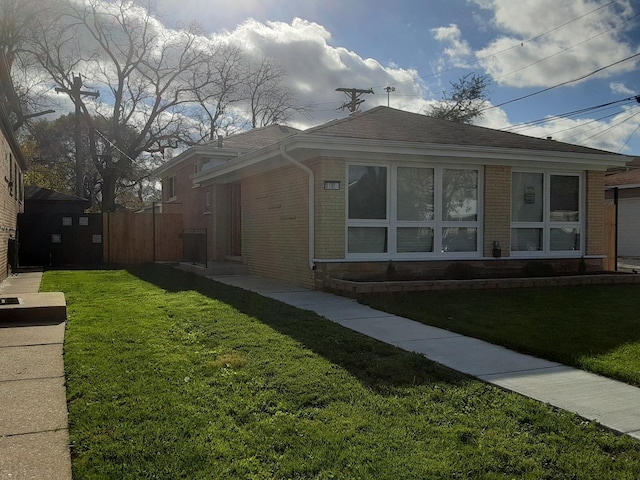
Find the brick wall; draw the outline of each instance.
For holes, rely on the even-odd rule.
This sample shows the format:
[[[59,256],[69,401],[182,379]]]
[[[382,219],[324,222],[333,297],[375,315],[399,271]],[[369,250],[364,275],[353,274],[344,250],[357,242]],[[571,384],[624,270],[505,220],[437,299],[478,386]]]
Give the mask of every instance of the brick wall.
[[[315,258],[322,259],[328,259],[345,258],[345,202],[346,195],[345,191],[347,187],[345,160],[333,158],[323,158],[312,161],[309,165],[315,172]],[[324,181],[340,181],[340,190],[324,190]]]
[[[586,206],[587,210],[586,225],[586,255],[605,255],[605,237],[604,198],[604,173],[599,171],[588,171],[586,177],[586,198]]]
[[[22,172],[16,160],[11,151],[9,144],[0,132],[0,281],[4,280],[8,274],[8,246],[10,237],[15,237],[16,232],[17,214],[23,212],[22,189]],[[14,182],[10,185],[11,180]]]
[[[510,242],[511,178],[511,167],[507,166],[490,166],[485,166],[484,172],[484,238],[483,255],[486,257],[492,257],[493,241],[500,241],[502,252],[503,257],[509,256],[510,248]]]
[[[266,173],[242,179],[242,255],[249,267],[251,273],[268,277],[280,279],[299,285],[309,287],[313,286],[312,272],[308,264],[308,175],[296,166],[286,166]]]

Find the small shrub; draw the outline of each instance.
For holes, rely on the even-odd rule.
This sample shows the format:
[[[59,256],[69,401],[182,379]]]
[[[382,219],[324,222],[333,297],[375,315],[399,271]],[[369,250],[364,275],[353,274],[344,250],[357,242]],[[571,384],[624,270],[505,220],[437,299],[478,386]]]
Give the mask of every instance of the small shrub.
[[[528,277],[549,277],[555,275],[554,267],[551,263],[542,261],[531,261],[524,266],[522,270],[523,276]]]

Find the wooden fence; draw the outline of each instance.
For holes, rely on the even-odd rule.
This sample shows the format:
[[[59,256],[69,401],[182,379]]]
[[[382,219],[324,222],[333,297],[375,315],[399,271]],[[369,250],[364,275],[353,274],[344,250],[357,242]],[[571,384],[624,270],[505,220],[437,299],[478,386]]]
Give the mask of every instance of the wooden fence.
[[[616,270],[616,207],[615,205],[605,205],[604,215],[605,229],[604,233],[605,237],[605,250],[606,258],[603,265],[605,270],[610,271]]]
[[[183,229],[182,214],[176,213],[144,213],[116,212],[103,214],[103,255],[105,263],[130,264],[146,263],[157,261],[181,261],[183,253],[182,228]]]

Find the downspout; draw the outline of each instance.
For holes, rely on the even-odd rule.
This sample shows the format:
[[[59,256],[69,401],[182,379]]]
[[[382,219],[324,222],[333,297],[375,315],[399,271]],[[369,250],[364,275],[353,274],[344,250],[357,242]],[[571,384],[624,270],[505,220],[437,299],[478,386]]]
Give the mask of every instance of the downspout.
[[[315,194],[315,176],[313,170],[292,157],[287,153],[285,145],[280,145],[280,152],[282,157],[307,173],[308,177],[308,230],[309,240],[308,263],[311,270],[315,269],[314,257],[315,247]]]

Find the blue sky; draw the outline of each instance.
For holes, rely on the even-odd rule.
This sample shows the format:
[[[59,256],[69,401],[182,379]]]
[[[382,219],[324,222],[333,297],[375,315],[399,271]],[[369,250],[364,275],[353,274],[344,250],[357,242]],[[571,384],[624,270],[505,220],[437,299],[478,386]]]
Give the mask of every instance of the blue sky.
[[[289,82],[302,104],[312,104],[312,118],[295,118],[292,123],[302,129],[347,114],[337,109],[346,98],[335,87],[373,88],[375,95],[366,95],[362,110],[388,103],[384,86],[395,86],[390,102],[392,107],[425,112],[450,84],[467,73],[487,74],[492,81],[489,91],[493,106],[603,69],[600,73],[524,100],[488,110],[478,124],[505,129],[517,124],[640,95],[639,56],[610,67],[612,63],[640,53],[640,3],[636,0],[398,0],[234,0],[157,0],[154,11],[167,28],[179,28],[181,24],[196,20],[205,34],[238,43],[246,49],[272,57],[287,69]],[[607,110],[593,111],[519,130],[523,134],[553,138],[632,155],[640,155],[640,103],[630,101],[620,103]]]

